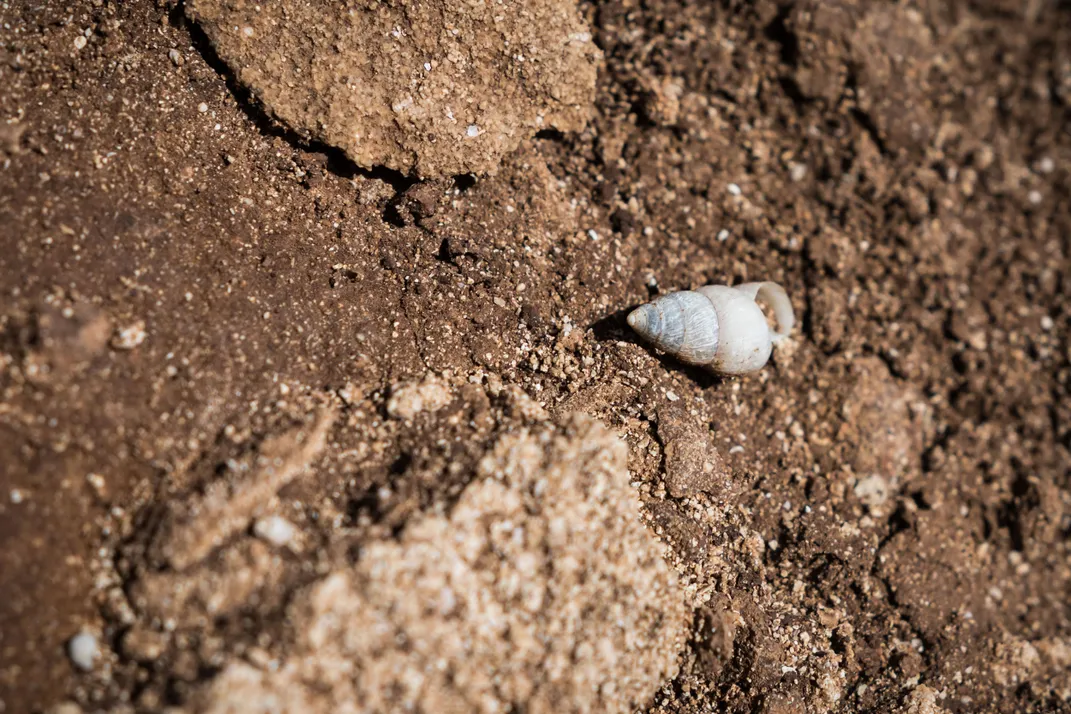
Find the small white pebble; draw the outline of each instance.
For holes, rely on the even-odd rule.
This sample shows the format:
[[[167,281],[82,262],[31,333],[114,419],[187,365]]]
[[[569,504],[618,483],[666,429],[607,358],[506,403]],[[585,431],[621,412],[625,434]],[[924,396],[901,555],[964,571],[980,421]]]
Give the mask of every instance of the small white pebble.
[[[77,35],[74,40],[73,43],[76,50],[80,50],[84,48],[87,44],[87,38],[82,35]]]
[[[1043,197],[1040,191],[1033,190],[1028,193],[1028,199],[1031,204],[1036,205],[1041,204]]]
[[[735,183],[731,183],[726,187],[729,193],[734,196],[741,196],[742,192],[741,188]]]
[[[92,671],[99,654],[99,649],[97,637],[90,633],[83,631],[71,639],[68,644],[68,651],[69,657],[75,666],[84,671]]]
[[[168,56],[171,62],[176,66],[181,66],[184,62],[183,56],[179,50],[175,49],[171,49],[168,53]]]
[[[466,131],[466,135],[471,138],[475,138],[479,135],[480,131],[478,125],[472,124],[468,126]]]
[[[599,241],[599,234],[593,229],[589,229],[588,234],[589,238],[594,241]]]
[[[16,488],[10,491],[10,502],[16,505],[22,503],[24,499],[24,494],[21,490]]]
[[[1051,174],[1055,169],[1055,161],[1050,157],[1043,157],[1038,162],[1037,167],[1039,172],[1045,174]]]
[[[1047,331],[1051,330],[1054,326],[1054,321],[1050,316],[1046,315],[1041,317],[1040,324],[1042,330]]]
[[[90,473],[86,477],[87,482],[98,494],[102,494],[106,488],[106,483],[104,478],[100,474]]]
[[[207,104],[203,102],[199,104],[197,108],[200,113],[207,113],[207,112],[209,108]]]
[[[880,474],[873,474],[858,480],[853,489],[854,494],[865,504],[872,507],[879,506],[885,503],[889,498],[891,491],[890,485],[885,477]]]
[[[254,33],[254,29],[250,26],[245,26],[242,31],[242,34],[246,37],[252,37]]]
[[[730,233],[728,229],[723,229],[718,232],[716,237],[719,242],[725,242],[730,237]]]
[[[798,183],[804,179],[808,173],[808,169],[806,165],[801,163],[792,163],[790,167],[790,179],[794,182]]]
[[[295,536],[295,527],[287,520],[280,516],[275,515],[255,521],[254,529],[254,535],[273,545],[280,547],[286,546],[292,542]]]
[[[744,447],[741,445],[735,445],[729,449],[729,454],[740,453],[744,451]]]
[[[432,67],[433,66],[429,63],[424,63],[424,67],[425,71],[431,71]]]
[[[668,400],[672,402],[675,402],[679,400],[679,396],[675,392],[671,391],[666,391],[665,395]]]

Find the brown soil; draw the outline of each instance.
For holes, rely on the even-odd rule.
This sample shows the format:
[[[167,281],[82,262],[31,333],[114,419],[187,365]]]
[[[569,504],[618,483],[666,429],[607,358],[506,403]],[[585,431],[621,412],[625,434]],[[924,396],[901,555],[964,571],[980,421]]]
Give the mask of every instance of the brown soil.
[[[451,655],[414,702],[443,711],[626,711],[632,701],[649,712],[1071,712],[1071,17],[1067,2],[818,0],[690,3],[616,0],[579,6],[602,55],[589,124],[577,132],[522,128],[494,176],[415,179],[382,167],[360,168],[298,126],[276,123],[181,5],[33,2],[0,3],[0,712],[161,710],[228,711],[212,687],[236,675],[259,694],[302,686],[310,698],[415,686],[411,678],[358,680],[382,665],[417,672],[438,652]],[[762,373],[722,380],[643,347],[624,323],[628,309],[670,289],[775,279],[791,294],[802,325]],[[443,554],[466,553],[462,535],[481,545],[458,572],[474,601],[457,611],[429,598]],[[369,652],[336,622],[357,615],[395,629],[394,648]],[[82,630],[98,636],[100,653],[89,672],[74,668],[65,645]],[[613,440],[573,412],[594,415],[627,443],[627,458]],[[576,588],[562,587],[555,573],[579,562]],[[498,607],[509,616],[480,628],[483,607]],[[449,148],[450,161],[482,169],[486,163]],[[519,608],[534,586],[542,594],[528,617]],[[509,450],[533,443],[532,467]],[[473,631],[480,648],[449,639]],[[353,711],[380,711],[369,694]],[[563,503],[538,500],[546,483]],[[554,541],[555,527],[585,535]]]

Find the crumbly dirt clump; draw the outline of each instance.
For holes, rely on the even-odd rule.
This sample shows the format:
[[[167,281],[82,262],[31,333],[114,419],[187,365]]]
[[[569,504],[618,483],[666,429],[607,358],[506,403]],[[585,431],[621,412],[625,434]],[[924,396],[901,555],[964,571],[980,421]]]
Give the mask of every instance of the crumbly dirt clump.
[[[297,596],[289,612],[297,638],[291,655],[275,672],[234,660],[195,698],[190,710],[210,714],[238,712],[503,712],[517,706],[535,714],[555,712],[627,712],[646,702],[674,670],[686,631],[684,599],[655,539],[640,523],[640,504],[628,482],[626,445],[590,417],[577,417],[563,430],[549,428],[503,437],[479,463],[477,480],[464,491],[451,514],[415,517],[399,540],[385,539],[367,545],[353,569],[342,567]]]
[[[572,0],[541,0],[519,3],[425,1],[417,2],[277,2],[258,4],[244,0],[196,0],[186,4],[188,15],[199,23],[222,58],[269,111],[299,133],[342,149],[355,163],[366,168],[379,165],[425,177],[495,170],[502,156],[542,129],[578,130],[590,116],[600,52]]]

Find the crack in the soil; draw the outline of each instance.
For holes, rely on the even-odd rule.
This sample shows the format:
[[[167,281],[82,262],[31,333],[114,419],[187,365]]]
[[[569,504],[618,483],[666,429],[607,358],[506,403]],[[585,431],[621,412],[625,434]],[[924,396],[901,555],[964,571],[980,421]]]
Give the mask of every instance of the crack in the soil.
[[[395,194],[392,200],[396,200],[411,186],[419,180],[415,177],[384,166],[365,168],[358,166],[339,148],[315,139],[307,133],[295,130],[271,114],[247,87],[240,82],[232,69],[219,54],[203,28],[185,15],[185,3],[180,1],[170,10],[169,19],[174,26],[186,29],[190,36],[191,44],[208,66],[222,78],[238,107],[262,135],[282,139],[296,149],[313,153],[323,154],[327,158],[326,169],[337,177],[349,180],[358,176],[383,181],[391,186]],[[388,223],[385,214],[383,220]]]

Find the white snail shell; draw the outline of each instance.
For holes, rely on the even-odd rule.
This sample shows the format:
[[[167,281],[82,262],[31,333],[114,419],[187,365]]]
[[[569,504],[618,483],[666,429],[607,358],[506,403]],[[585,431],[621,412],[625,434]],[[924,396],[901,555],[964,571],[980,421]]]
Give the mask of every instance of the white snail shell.
[[[695,290],[670,293],[637,308],[629,314],[627,319],[629,326],[648,342],[685,363],[704,366],[716,372],[729,375],[738,375],[757,371],[767,363],[774,344],[787,337],[794,326],[795,318],[791,302],[782,286],[772,282],[753,282],[736,286],[708,285]],[[778,328],[772,332],[758,301],[764,302],[772,311]]]

